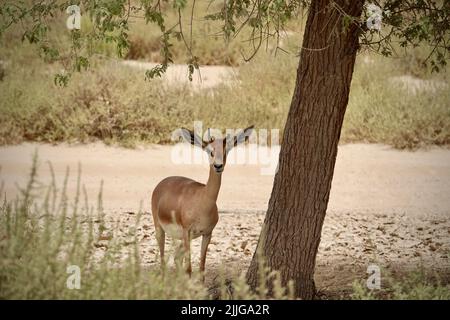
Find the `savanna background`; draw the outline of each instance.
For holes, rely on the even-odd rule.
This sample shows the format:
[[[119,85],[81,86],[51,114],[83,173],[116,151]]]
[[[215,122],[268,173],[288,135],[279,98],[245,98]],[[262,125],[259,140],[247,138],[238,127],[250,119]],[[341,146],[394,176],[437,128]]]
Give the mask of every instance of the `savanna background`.
[[[145,71],[164,61],[159,30],[139,16],[131,17],[130,45],[119,58],[115,44],[105,41],[91,43],[89,64],[73,74],[64,87],[54,80],[73,52],[71,34],[65,24],[67,17],[63,12],[53,18],[48,40],[64,54],[55,59],[23,40],[20,25],[6,30],[0,38],[0,171],[2,196],[0,232],[0,297],[4,299],[125,298],[151,299],[198,298],[265,298],[266,287],[250,293],[243,276],[254,252],[272,186],[273,176],[261,175],[259,165],[244,164],[227,166],[218,203],[220,216],[207,257],[206,282],[202,284],[197,274],[191,279],[170,264],[164,278],[159,269],[159,259],[150,212],[150,195],[158,180],[170,175],[185,175],[205,182],[208,168],[203,165],[176,165],[171,162],[171,133],[181,126],[192,127],[195,120],[213,128],[242,128],[254,123],[257,129],[280,129],[281,136],[292,96],[306,11],[300,11],[288,21],[279,38],[269,38],[250,61],[245,61],[253,52],[250,30],[245,27],[230,41],[224,41],[220,22],[202,19],[204,15],[219,10],[213,3],[198,1],[192,22],[189,7],[182,12],[187,35],[200,66],[189,82],[186,62],[189,58],[182,40],[174,42],[172,49],[174,63],[161,78],[147,79]],[[358,56],[345,118],[330,202],[316,265],[316,283],[321,299],[413,298],[450,299],[450,150],[450,109],[449,66],[434,73],[427,61],[429,48],[419,46],[407,51],[394,43],[391,57],[387,57],[362,47]],[[380,266],[382,275],[381,290],[370,290],[366,288],[367,268],[371,263]],[[81,289],[72,291],[66,287],[68,265],[78,265],[82,270]],[[290,289],[276,284],[275,298],[291,298]],[[82,17],[80,33],[89,32],[91,25],[87,17]],[[193,241],[194,265],[198,259],[200,242]],[[165,20],[176,22],[179,16],[169,10]],[[272,277],[277,284],[276,272],[267,270],[260,277]]]

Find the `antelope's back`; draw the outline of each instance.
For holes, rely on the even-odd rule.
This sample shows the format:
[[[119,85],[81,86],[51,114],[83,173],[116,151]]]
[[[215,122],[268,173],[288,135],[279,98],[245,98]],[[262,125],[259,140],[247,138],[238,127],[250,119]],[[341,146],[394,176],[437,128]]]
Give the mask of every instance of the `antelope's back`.
[[[200,189],[204,187],[204,185],[189,178],[178,176],[173,176],[164,179],[156,186],[152,194],[152,212],[158,216],[160,223],[165,224],[176,223],[182,225],[182,214],[184,207],[188,206],[194,200]]]

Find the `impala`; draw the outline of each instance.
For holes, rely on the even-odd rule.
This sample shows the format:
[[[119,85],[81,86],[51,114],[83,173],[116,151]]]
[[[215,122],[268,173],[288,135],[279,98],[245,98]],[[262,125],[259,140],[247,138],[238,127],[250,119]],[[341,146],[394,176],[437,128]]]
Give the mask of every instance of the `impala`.
[[[212,232],[218,221],[218,211],[216,203],[221,184],[221,176],[225,166],[228,152],[234,147],[241,143],[248,141],[254,126],[251,126],[233,136],[228,135],[225,139],[211,138],[208,130],[208,141],[205,141],[193,132],[185,128],[180,128],[182,138],[187,142],[195,146],[201,147],[208,154],[210,163],[209,176],[206,185],[188,178],[179,176],[172,176],[164,179],[157,185],[152,194],[152,212],[155,229],[160,252],[161,266],[164,267],[164,257],[165,237],[166,233],[173,238],[182,240],[183,255],[186,263],[186,270],[190,276],[192,271],[191,262],[190,243],[192,239],[202,236],[200,270],[203,275],[205,267],[207,249],[211,239]]]

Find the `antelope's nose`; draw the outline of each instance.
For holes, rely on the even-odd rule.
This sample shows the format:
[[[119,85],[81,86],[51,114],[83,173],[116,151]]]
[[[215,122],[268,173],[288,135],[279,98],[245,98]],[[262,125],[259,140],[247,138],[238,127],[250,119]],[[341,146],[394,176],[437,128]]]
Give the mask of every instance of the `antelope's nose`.
[[[216,170],[216,171],[220,171],[223,170],[223,166],[224,168],[223,164],[213,164],[213,165]]]

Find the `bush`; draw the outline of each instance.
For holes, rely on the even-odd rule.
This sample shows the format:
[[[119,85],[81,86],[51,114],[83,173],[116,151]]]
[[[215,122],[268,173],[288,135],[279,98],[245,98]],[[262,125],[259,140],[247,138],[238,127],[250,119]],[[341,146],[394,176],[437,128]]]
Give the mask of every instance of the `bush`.
[[[87,194],[82,191],[80,175],[78,180],[77,193],[70,202],[66,190],[67,178],[61,190],[53,183],[45,188],[37,182],[36,176],[37,168],[35,159],[28,184],[14,202],[5,201],[0,207],[0,299],[208,299],[219,296],[223,299],[256,299],[267,298],[267,288],[263,285],[254,293],[248,288],[243,274],[229,282],[221,273],[218,282],[211,291],[201,282],[199,273],[190,278],[179,268],[163,272],[158,268],[146,268],[141,265],[136,229],[140,219],[138,215],[135,225],[117,226],[111,230],[105,222],[100,191],[97,206],[90,206]],[[281,299],[292,298],[292,291],[281,287],[276,272],[261,272],[261,279],[273,279],[274,298]],[[81,278],[79,289],[69,289],[68,284],[77,284],[73,281],[71,266],[79,267]],[[117,236],[117,230],[122,227],[129,229],[126,241]]]
[[[355,300],[373,300],[377,299],[408,300],[450,300],[450,285],[442,283],[438,275],[428,274],[423,270],[416,270],[406,274],[395,277],[389,275],[383,278],[382,288],[379,290],[369,290],[365,284],[366,283],[355,281],[353,284],[353,293],[349,296]]]

